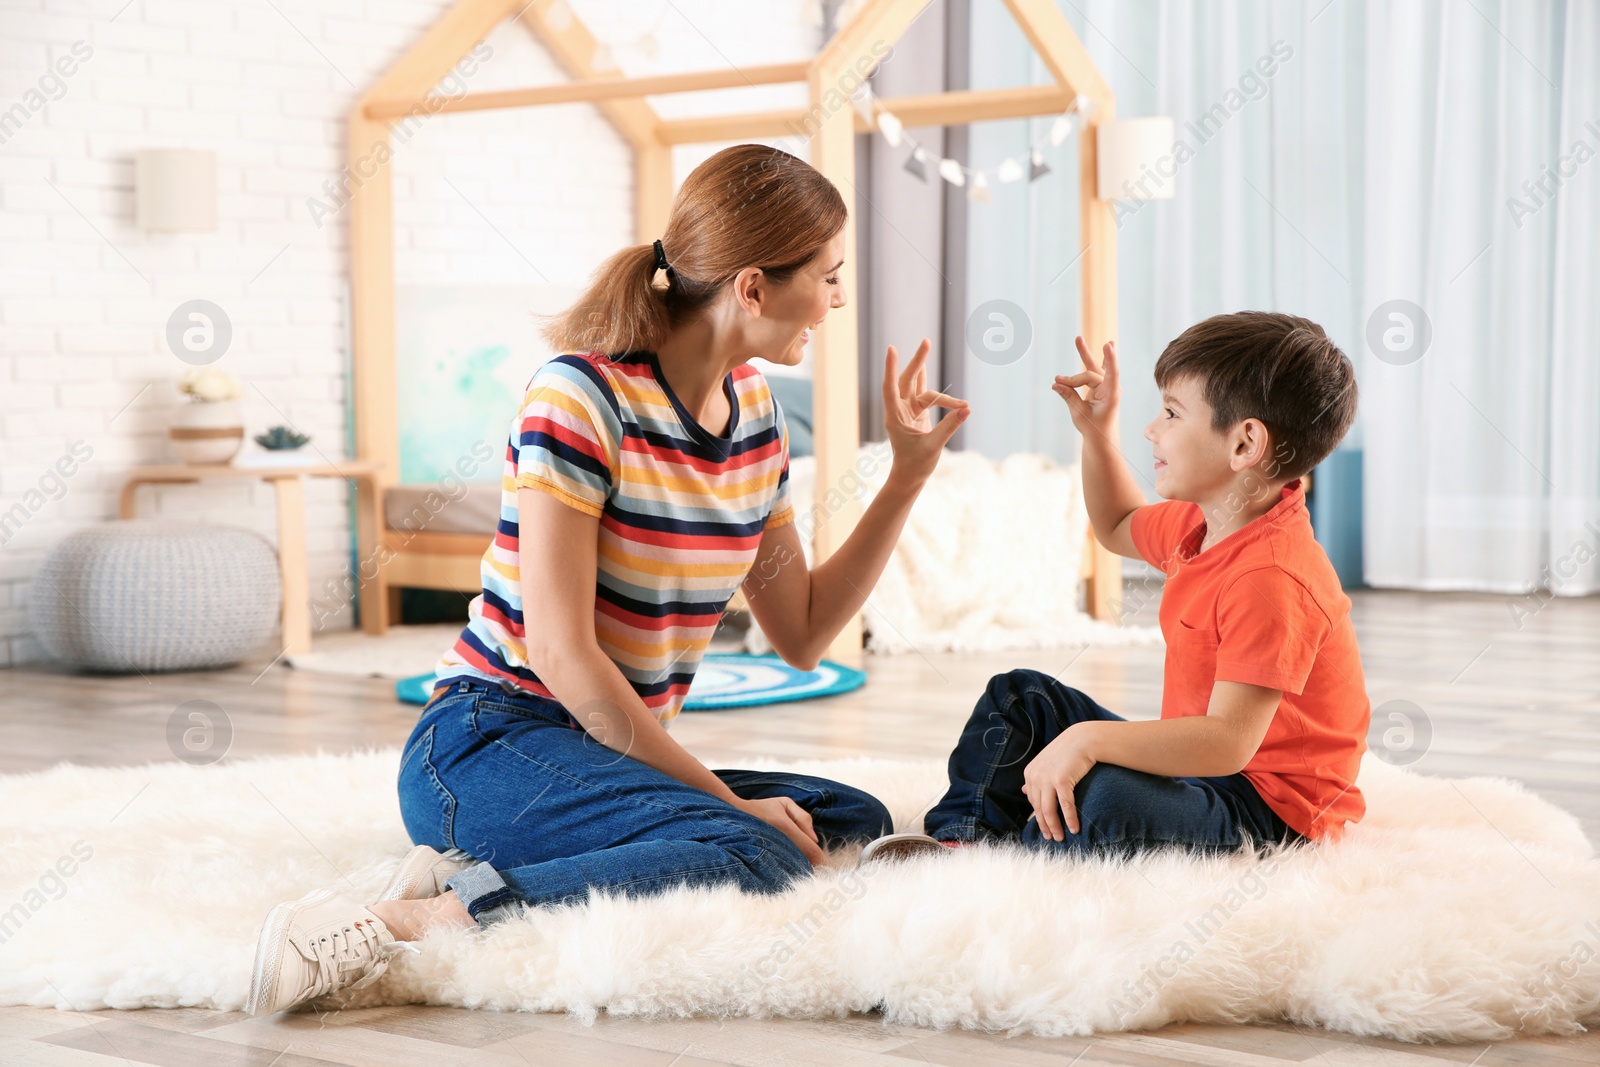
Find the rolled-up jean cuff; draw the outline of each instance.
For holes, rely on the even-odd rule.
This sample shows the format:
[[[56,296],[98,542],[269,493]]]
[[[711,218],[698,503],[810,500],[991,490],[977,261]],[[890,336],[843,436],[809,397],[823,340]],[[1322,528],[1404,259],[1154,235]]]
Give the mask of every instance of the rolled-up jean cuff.
[[[515,898],[510,888],[493,866],[487,863],[480,862],[466,868],[447,879],[445,886],[454,892],[473,918],[481,923],[491,922],[503,917],[502,906],[511,903]]]

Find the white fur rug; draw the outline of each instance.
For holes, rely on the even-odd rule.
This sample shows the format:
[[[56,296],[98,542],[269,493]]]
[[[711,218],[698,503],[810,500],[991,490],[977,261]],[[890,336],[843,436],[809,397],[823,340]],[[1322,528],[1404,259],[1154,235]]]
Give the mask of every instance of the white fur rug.
[[[1159,643],[1159,630],[1148,626],[1117,626],[1094,620],[1078,609],[1081,555],[1089,530],[1076,464],[1061,466],[1038,454],[1015,454],[998,463],[974,452],[946,452],[919,496],[892,555],[863,612],[868,651],[881,654],[1015,650],[1075,646],[1117,646]],[[841,490],[862,491],[864,508],[884,483],[892,461],[888,444],[861,445],[855,470],[861,489],[848,482]],[[816,460],[803,456],[790,462],[793,501],[813,500]],[[752,652],[770,651],[758,628],[752,627],[746,642]]]
[[[1369,759],[1360,776],[1371,812],[1341,843],[1285,852],[1274,859],[1147,857],[1129,863],[1064,861],[999,849],[976,849],[889,867],[834,867],[774,898],[706,889],[539,911],[494,927],[430,934],[420,955],[402,955],[361,1002],[656,1016],[741,1014],[822,1017],[878,1008],[893,1022],[1061,1035],[1157,1027],[1173,1021],[1238,1022],[1275,1019],[1403,1040],[1491,1040],[1519,1034],[1566,1034],[1600,1022],[1600,864],[1574,818],[1504,779],[1429,779]],[[82,1009],[188,1006],[238,1010],[245,998],[257,926],[272,903],[332,883],[370,900],[407,848],[394,794],[396,749],[355,754],[102,769],[66,766],[0,780],[0,1003]],[[791,765],[859,784],[883,797],[904,829],[939,795],[943,782],[940,764],[864,761]]]

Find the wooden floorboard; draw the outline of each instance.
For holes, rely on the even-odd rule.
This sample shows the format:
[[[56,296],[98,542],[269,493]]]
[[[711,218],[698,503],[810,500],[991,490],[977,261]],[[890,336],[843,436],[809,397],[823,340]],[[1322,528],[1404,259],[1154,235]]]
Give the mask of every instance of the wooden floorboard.
[[[591,1026],[565,1016],[406,1006],[261,1019],[199,1010],[75,1013],[33,1008],[0,1008],[0,1065],[166,1064],[198,1067],[431,1064],[495,1065],[604,1064],[691,1067],[696,1064],[951,1065],[1315,1065],[1600,1065],[1600,1035],[1514,1040],[1487,1045],[1414,1045],[1288,1025],[1234,1026],[1178,1025],[1147,1033],[1052,1039],[888,1025],[873,1014],[836,1020],[712,1019],[650,1021],[602,1016]],[[1356,591],[1353,612],[1374,709],[1402,699],[1422,709],[1432,729],[1428,746],[1410,767],[1424,774],[1510,776],[1575,814],[1592,840],[1600,834],[1600,598],[1556,600],[1519,622],[1507,597]],[[77,676],[49,667],[16,668],[0,676],[0,773],[33,771],[61,762],[114,765],[173,759],[167,721],[186,700],[215,704],[232,732],[226,759],[402,744],[415,720],[415,709],[395,702],[390,681],[301,673],[264,658],[224,671],[142,676]],[[1158,646],[972,655],[910,653],[868,660],[869,682],[857,692],[821,701],[680,716],[673,735],[714,766],[760,757],[943,757],[989,677],[1024,666],[1060,677],[1129,719],[1156,718],[1160,702],[1162,648]],[[1134,622],[1154,624],[1153,601]],[[1386,724],[1380,713],[1374,723],[1374,741]]]

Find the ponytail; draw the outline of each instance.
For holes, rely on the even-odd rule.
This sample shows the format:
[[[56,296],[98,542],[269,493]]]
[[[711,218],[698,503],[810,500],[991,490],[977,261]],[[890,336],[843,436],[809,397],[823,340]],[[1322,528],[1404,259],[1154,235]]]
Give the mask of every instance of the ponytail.
[[[638,245],[615,253],[596,271],[585,294],[570,309],[548,318],[541,333],[556,352],[597,352],[614,355],[640,350],[653,350],[665,339],[670,325],[665,289],[656,285],[657,263],[653,245]]]
[[[541,333],[556,352],[595,352],[612,356],[659,348],[674,327],[700,314],[741,269],[757,265],[778,285],[786,282],[827,244],[848,220],[843,199],[832,183],[803,160],[767,145],[745,144],[721,150],[694,169],[676,194],[661,242],[670,267],[658,284],[658,257],[653,243],[631,246],[610,256],[595,273],[586,292],[570,309],[546,318]]]

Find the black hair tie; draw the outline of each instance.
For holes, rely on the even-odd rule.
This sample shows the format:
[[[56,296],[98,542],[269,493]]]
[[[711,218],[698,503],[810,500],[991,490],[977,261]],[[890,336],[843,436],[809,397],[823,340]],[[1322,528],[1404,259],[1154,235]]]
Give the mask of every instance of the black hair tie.
[[[664,252],[662,241],[658,239],[654,241],[654,248],[656,259],[656,269],[664,271],[670,271],[670,267]]]

